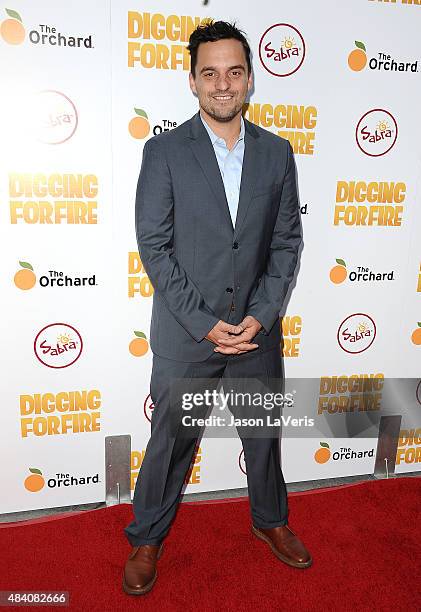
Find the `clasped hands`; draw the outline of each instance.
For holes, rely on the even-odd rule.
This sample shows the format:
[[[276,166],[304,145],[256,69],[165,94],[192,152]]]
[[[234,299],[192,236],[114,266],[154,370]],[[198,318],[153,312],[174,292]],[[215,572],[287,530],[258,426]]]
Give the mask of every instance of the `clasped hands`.
[[[237,325],[233,325],[221,320],[211,329],[206,338],[216,345],[213,351],[225,354],[241,354],[256,349],[259,345],[251,341],[262,327],[259,321],[249,314]]]

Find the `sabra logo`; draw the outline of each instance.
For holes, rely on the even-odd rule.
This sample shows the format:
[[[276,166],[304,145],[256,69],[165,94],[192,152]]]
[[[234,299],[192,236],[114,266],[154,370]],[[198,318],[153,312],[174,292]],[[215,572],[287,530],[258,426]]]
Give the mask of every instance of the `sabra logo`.
[[[398,131],[398,127],[395,119],[392,114],[383,109],[372,109],[363,115],[356,126],[356,138],[357,144],[361,151],[367,155],[373,157],[381,156],[389,152],[396,142]]]
[[[59,369],[70,366],[79,358],[82,351],[83,345],[82,339],[78,331],[72,326],[65,323],[54,323],[46,326],[38,332],[34,342],[34,351],[37,358],[42,364],[48,367]]]
[[[130,341],[129,347],[129,351],[133,356],[138,357],[144,356],[148,352],[149,344],[145,334],[141,331],[133,331],[136,337]]]
[[[364,313],[355,313],[347,317],[339,326],[337,334],[337,340],[340,346],[345,352],[353,354],[361,353],[369,348],[372,344],[376,336],[376,326],[373,319],[368,315]]]
[[[23,484],[26,490],[32,493],[41,491],[47,484],[47,488],[55,488],[85,485],[100,483],[99,474],[84,476],[75,476],[68,473],[57,473],[52,477],[48,478],[47,482],[46,482],[41,470],[37,468],[29,468],[31,474],[26,477]]]
[[[144,413],[146,419],[150,422],[152,421],[152,414],[154,409],[154,405],[151,397],[149,393],[144,401],[143,409]]]
[[[411,62],[396,61],[391,55],[383,52],[379,52],[376,57],[371,57],[368,61],[368,67],[372,70],[383,70],[388,72],[392,71],[403,72],[418,72],[418,60]],[[367,54],[365,44],[360,41],[355,41],[356,48],[348,54],[348,64],[352,71],[362,71],[367,65]]]
[[[11,9],[6,8],[5,10],[9,18],[1,22],[0,29],[0,34],[3,40],[7,43],[11,45],[18,45],[22,44],[25,38],[25,29],[22,22],[21,16],[15,11]]]
[[[315,463],[322,464],[327,463],[331,459],[334,461],[344,461],[357,459],[361,459],[369,457],[374,457],[374,448],[367,450],[353,450],[348,447],[340,447],[340,449],[332,452],[328,443],[324,442],[320,442],[320,448],[315,451],[314,456]]]
[[[150,134],[151,126],[146,111],[142,109],[134,107],[135,117],[132,117],[128,125],[128,131],[133,138],[139,140],[145,139]],[[165,119],[153,126],[152,131],[153,135],[156,135],[174,128],[177,127],[177,122]]]
[[[305,56],[305,44],[302,36],[298,29],[289,24],[283,23],[279,23],[271,26],[265,31],[260,40],[259,47],[259,57],[264,68],[272,75],[282,77],[289,76],[296,72],[302,66]]]
[[[238,461],[239,467],[239,468],[243,474],[247,475],[246,465],[245,460],[244,454],[244,450],[242,450],[239,455]]]
[[[45,24],[40,24],[38,29],[29,30],[28,41],[35,45],[49,45],[55,47],[61,47],[78,48],[83,47],[89,49],[93,48],[92,41],[92,34],[86,37],[80,36],[68,36],[57,31],[56,27]],[[26,32],[20,14],[12,9],[6,8],[5,10],[9,18],[1,22],[0,31],[1,36],[6,43],[13,45],[18,45],[24,42]]]
[[[32,118],[33,116],[33,135],[36,140],[45,144],[62,144],[70,139],[74,134],[78,125],[78,114],[74,103],[68,96],[61,92],[54,90],[44,90],[36,94],[34,100]]]
[[[96,278],[95,274],[89,277],[70,276],[60,271],[49,270],[47,275],[41,275],[38,282],[41,288],[50,287],[54,288],[69,287],[74,287],[97,286]],[[33,268],[31,264],[23,261],[19,261],[20,269],[14,274],[14,283],[16,287],[22,290],[27,290],[31,289],[35,286],[37,279]]]
[[[421,322],[417,322],[417,326],[412,333],[411,337],[412,343],[419,346],[420,344],[421,346]]]
[[[360,266],[348,273],[345,261],[338,258],[336,261],[336,265],[331,268],[329,273],[329,277],[332,283],[337,284],[343,283],[347,278],[351,282],[367,282],[390,281],[394,281],[394,271],[386,272],[373,272],[366,267]]]

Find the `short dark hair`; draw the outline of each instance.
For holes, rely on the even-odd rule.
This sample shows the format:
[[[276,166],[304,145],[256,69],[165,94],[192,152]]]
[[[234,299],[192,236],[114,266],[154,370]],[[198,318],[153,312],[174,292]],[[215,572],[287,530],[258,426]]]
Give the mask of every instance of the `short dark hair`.
[[[236,39],[242,43],[246,58],[249,75],[251,72],[250,47],[244,33],[233,24],[223,21],[207,21],[209,22],[199,24],[195,30],[191,34],[189,38],[189,43],[187,47],[190,53],[191,61],[191,72],[194,78],[197,61],[198,46],[202,43],[209,42],[213,42],[224,39]]]

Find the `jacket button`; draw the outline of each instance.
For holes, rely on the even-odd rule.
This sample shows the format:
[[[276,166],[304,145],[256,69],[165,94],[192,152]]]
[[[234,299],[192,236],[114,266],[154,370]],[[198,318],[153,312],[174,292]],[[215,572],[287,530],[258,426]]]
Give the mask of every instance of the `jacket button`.
[[[229,287],[227,289],[226,287],[226,292],[231,293],[233,292],[233,288]]]
[[[233,248],[234,249],[238,249],[239,245],[238,246],[238,242],[234,242],[233,245],[232,249]]]
[[[231,311],[235,311],[235,306],[234,301],[231,305]]]

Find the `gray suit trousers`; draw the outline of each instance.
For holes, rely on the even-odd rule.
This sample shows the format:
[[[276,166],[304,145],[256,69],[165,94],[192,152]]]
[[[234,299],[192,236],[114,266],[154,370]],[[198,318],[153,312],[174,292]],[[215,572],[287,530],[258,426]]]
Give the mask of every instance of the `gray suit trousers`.
[[[270,386],[270,379],[282,380],[283,375],[282,360],[279,347],[257,353],[250,352],[237,355],[225,355],[215,352],[202,362],[181,362],[161,357],[154,353],[150,388],[154,409],[152,413],[151,433],[134,491],[133,510],[135,518],[123,531],[133,546],[161,543],[167,534],[181,498],[184,482],[192,461],[198,438],[175,434],[170,422],[174,415],[174,402],[170,403],[170,389],[171,379],[212,379],[215,389],[225,379],[255,378]],[[280,464],[279,430],[270,437],[245,437],[241,427],[237,427],[237,432],[242,442],[247,473],[247,479],[252,521],[257,528],[270,528],[287,524],[287,492]],[[177,408],[181,417],[183,410],[180,404]]]

